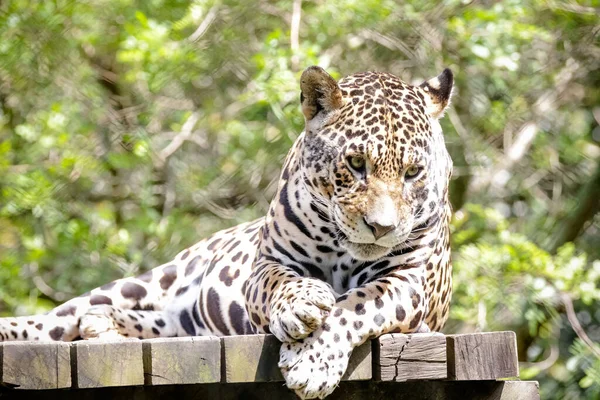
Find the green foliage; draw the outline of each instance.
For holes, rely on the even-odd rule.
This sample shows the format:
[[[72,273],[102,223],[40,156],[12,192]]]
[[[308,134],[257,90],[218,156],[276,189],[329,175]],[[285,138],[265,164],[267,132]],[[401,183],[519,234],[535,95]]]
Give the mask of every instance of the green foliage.
[[[598,370],[600,359],[577,338],[568,350],[571,354],[564,363],[554,362],[548,371],[541,371],[539,367],[543,358],[549,357],[544,349],[557,348],[562,345],[561,328],[567,322],[560,313],[563,309],[560,293],[565,293],[579,302],[579,315],[584,317],[591,329],[596,329],[600,315],[597,311],[597,306],[600,302],[600,260],[589,263],[586,254],[577,251],[572,243],[564,244],[555,255],[542,249],[522,235],[511,231],[509,222],[496,211],[471,204],[456,213],[453,224],[453,248],[458,250],[454,255],[454,295],[449,330],[474,331],[513,330],[519,333],[519,349],[527,359],[534,362],[525,364],[521,372],[522,378],[528,379],[546,377],[554,384],[541,388],[546,397],[566,398],[579,392],[570,387],[561,387],[556,381],[578,382],[580,387],[587,390],[592,399],[600,390]]]
[[[588,345],[576,337],[559,296],[572,298],[577,318],[592,341],[600,342],[600,241],[597,199],[600,195],[600,58],[597,1],[555,2],[509,0],[490,3],[352,0],[303,0],[297,33],[293,27],[295,1],[167,0],[30,1],[10,0],[0,3],[0,288],[0,315],[42,312],[70,297],[116,278],[137,274],[168,260],[179,250],[214,231],[264,215],[273,194],[284,155],[302,129],[303,119],[298,106],[298,78],[303,68],[318,63],[337,77],[366,69],[388,71],[414,83],[435,75],[448,65],[455,73],[456,89],[452,107],[442,123],[456,168],[451,193],[456,212],[453,228],[455,292],[448,331],[509,329],[517,331],[523,377],[540,380],[544,398],[597,398],[600,391],[600,362]]]

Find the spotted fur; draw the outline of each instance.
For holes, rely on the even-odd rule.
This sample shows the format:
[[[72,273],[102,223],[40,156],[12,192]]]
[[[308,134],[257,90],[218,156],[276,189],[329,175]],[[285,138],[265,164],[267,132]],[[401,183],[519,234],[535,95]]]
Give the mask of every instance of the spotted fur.
[[[210,335],[273,333],[282,343],[279,364],[288,386],[304,398],[323,398],[334,390],[345,370],[353,348],[386,332],[424,332],[441,330],[447,318],[451,294],[448,187],[452,166],[438,121],[450,101],[453,78],[449,70],[419,86],[410,86],[391,74],[369,72],[349,76],[338,83],[319,67],[310,67],[301,76],[301,103],[307,126],[288,154],[275,198],[266,217],[219,232],[176,255],[174,260],[136,277],[117,280],[71,300],[44,315],[0,319],[0,340],[61,340]]]

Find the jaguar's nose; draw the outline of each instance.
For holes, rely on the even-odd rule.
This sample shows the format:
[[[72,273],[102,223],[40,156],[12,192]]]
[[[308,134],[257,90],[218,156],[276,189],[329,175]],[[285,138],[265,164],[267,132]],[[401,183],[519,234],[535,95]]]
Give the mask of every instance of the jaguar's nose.
[[[387,225],[383,225],[373,221],[370,222],[366,217],[364,217],[364,221],[366,224],[371,230],[376,240],[384,236],[391,231],[396,227],[392,224]]]

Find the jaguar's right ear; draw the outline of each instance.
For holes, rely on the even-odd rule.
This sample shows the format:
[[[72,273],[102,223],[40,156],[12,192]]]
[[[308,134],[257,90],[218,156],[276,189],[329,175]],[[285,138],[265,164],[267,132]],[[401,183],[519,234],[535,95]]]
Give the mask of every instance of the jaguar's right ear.
[[[436,119],[441,118],[449,105],[452,94],[454,80],[452,71],[450,69],[446,68],[440,75],[427,81],[423,82],[420,86],[426,93],[426,110],[429,115]]]
[[[317,66],[313,66],[306,69],[301,76],[301,101],[302,111],[305,117],[307,132],[310,125],[314,125],[315,122],[320,123],[326,115],[342,107],[342,93],[336,81],[323,69]]]

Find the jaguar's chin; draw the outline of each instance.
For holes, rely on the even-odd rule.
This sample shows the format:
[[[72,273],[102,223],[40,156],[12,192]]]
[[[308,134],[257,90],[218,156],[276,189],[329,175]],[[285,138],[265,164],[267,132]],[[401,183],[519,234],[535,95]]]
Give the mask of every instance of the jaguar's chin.
[[[381,246],[376,244],[372,244],[356,243],[345,240],[347,241],[342,241],[341,245],[346,249],[353,258],[358,260],[365,261],[373,261],[378,259],[386,255],[392,251],[392,248]]]

